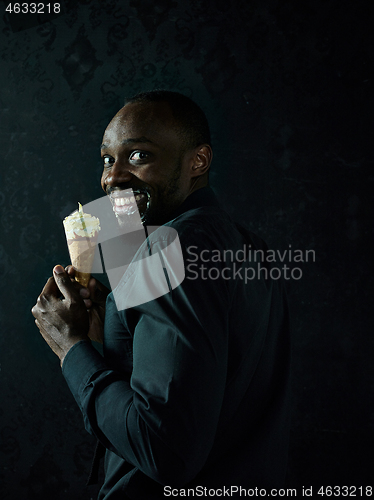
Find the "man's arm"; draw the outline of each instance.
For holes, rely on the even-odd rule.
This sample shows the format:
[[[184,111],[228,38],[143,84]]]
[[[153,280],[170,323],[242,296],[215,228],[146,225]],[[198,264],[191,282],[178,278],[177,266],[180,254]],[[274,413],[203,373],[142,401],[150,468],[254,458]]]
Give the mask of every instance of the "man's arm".
[[[133,362],[132,373],[127,375],[112,369],[88,341],[87,324],[81,319],[88,316],[82,298],[75,296],[67,275],[58,276],[54,273],[55,282],[49,302],[53,304],[49,318],[47,310],[44,317],[42,334],[54,341],[62,351],[63,373],[82,412],[87,430],[97,436],[106,447],[136,466],[151,478],[163,484],[184,484],[193,479],[203,466],[212,447],[218,423],[226,380],[227,350],[227,291],[221,282],[186,280],[169,294],[126,311],[118,311],[112,295],[108,299],[106,310],[106,342],[118,342],[118,349],[123,348],[123,339],[116,339],[116,326],[127,334],[133,345]],[[78,303],[80,298],[80,307],[76,306],[77,322],[70,328],[72,321],[67,305],[71,303]],[[128,320],[137,315],[136,325],[133,329]],[[56,297],[62,291],[65,299],[61,301]],[[52,291],[48,289],[41,294],[46,297]]]
[[[118,311],[112,294],[107,301],[105,343],[107,347],[122,349],[127,342],[123,335],[127,335],[129,343],[133,340],[133,369],[130,375],[111,369],[92,347],[86,343],[79,344],[70,351],[63,364],[63,373],[83,413],[87,430],[95,434],[106,447],[137,467],[150,477],[163,484],[184,484],[193,479],[203,466],[212,447],[220,414],[226,379],[227,353],[227,293],[218,282],[185,280],[181,285],[168,294],[127,311]]]

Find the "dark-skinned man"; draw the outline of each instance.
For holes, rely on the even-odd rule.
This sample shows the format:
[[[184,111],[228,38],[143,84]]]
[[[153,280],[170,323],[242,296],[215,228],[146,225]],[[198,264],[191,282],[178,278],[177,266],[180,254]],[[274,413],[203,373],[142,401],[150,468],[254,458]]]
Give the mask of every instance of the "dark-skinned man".
[[[212,158],[209,129],[205,116],[196,104],[181,94],[165,91],[155,91],[136,95],[117,113],[105,131],[101,152],[104,164],[102,187],[111,200],[120,226],[127,224],[129,215],[119,201],[122,191],[132,188],[143,224],[170,227],[177,231],[186,266],[186,276],[182,283],[165,295],[137,306],[119,310],[111,293],[92,277],[87,289],[73,283],[74,269],[56,266],[32,311],[41,334],[60,359],[64,376],[83,414],[86,429],[96,436],[105,450],[105,480],[98,499],[155,499],[187,494],[187,488],[208,497],[208,490],[219,496],[243,497],[243,490],[282,487],[286,474],[289,418],[289,362],[290,350],[287,308],[280,280],[266,279],[265,273],[252,280],[243,279],[240,269],[252,265],[246,261],[217,259],[217,255],[236,255],[243,247],[267,250],[262,240],[235,223],[219,205],[208,183],[208,172]],[[202,266],[219,269],[210,279],[200,273]],[[103,357],[92,345],[90,339],[103,340]]]

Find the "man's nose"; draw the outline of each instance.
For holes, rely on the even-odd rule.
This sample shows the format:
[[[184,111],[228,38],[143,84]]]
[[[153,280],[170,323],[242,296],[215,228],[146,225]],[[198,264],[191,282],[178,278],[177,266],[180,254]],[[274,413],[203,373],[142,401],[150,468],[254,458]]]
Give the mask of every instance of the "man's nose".
[[[104,178],[104,181],[107,186],[115,187],[115,186],[131,181],[133,175],[130,171],[128,166],[116,161],[112,166],[110,170]]]

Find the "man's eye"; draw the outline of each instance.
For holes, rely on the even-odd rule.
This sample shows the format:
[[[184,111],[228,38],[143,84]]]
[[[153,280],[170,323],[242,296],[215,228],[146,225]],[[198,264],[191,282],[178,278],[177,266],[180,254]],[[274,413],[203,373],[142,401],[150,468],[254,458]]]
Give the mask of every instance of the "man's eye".
[[[148,158],[148,154],[146,152],[138,151],[134,151],[130,156],[130,160],[136,160],[134,161],[144,160]]]
[[[103,158],[104,166],[110,166],[114,162],[113,158],[109,157],[105,157]]]

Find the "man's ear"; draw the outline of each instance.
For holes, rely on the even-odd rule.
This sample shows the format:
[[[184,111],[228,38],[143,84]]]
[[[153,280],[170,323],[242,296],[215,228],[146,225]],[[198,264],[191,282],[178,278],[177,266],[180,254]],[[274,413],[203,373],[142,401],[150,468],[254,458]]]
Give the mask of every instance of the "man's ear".
[[[203,175],[207,172],[210,166],[212,160],[213,154],[211,147],[207,144],[205,144],[200,146],[195,150],[192,162],[191,163],[191,168],[190,172],[191,174],[191,178]]]

